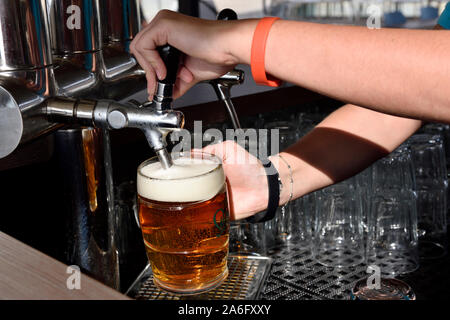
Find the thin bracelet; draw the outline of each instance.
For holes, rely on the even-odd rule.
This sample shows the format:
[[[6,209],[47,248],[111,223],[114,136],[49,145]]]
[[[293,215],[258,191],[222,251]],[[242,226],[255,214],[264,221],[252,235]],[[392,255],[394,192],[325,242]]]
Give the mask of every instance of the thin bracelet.
[[[291,188],[289,200],[285,203],[283,207],[285,206],[292,200],[293,196],[293,185],[294,183],[293,178],[292,169],[288,162],[280,155],[282,154],[278,154],[278,157],[285,163],[288,168],[290,176],[290,184]]]

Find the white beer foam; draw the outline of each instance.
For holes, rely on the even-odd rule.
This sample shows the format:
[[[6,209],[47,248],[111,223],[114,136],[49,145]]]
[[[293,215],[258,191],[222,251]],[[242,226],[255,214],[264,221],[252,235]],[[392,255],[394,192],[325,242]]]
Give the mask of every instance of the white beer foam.
[[[137,190],[139,195],[150,200],[165,202],[186,202],[201,201],[210,199],[221,191],[225,182],[225,177],[222,169],[217,169],[218,163],[208,159],[188,158],[178,158],[173,160],[173,166],[168,169],[163,169],[159,161],[151,163],[141,168],[137,178]]]

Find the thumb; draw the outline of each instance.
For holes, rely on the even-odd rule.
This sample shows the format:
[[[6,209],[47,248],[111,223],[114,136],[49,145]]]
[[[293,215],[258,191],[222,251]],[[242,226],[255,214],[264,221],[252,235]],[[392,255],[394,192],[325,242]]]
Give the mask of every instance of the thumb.
[[[198,81],[195,81],[193,75],[187,68],[183,67],[182,68],[179,73],[177,78],[176,81],[173,94],[173,98],[176,99],[180,97],[185,94],[188,90],[198,83]]]
[[[207,146],[202,149],[203,152],[212,154],[218,157],[224,161],[225,159],[226,152],[224,144],[226,143],[222,142],[217,144],[212,144]]]

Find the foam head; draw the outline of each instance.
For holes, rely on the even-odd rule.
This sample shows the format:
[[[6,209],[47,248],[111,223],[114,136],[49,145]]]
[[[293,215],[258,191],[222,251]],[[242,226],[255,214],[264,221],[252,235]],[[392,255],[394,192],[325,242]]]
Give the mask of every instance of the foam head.
[[[173,166],[165,170],[159,161],[146,161],[138,168],[137,189],[139,195],[147,199],[163,202],[190,202],[207,200],[212,198],[223,189],[225,181],[225,176],[221,165],[218,159],[213,158],[185,157],[173,158]]]

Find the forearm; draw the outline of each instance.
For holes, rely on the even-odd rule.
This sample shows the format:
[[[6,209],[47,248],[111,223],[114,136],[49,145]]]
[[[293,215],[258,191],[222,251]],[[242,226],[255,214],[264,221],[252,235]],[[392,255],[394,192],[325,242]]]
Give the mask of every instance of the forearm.
[[[313,130],[295,144],[283,151],[281,155],[291,167],[291,172],[283,161],[278,161],[277,156],[271,157],[280,174],[281,179],[285,187],[281,195],[280,204],[287,202],[290,195],[290,176],[292,171],[293,182],[293,199],[350,177],[365,169],[378,159],[391,152],[418,129],[421,125],[421,121],[397,117],[384,114],[352,105],[346,105],[330,115]]]
[[[402,116],[434,121],[450,122],[450,96],[447,91],[450,84],[450,64],[449,60],[450,44],[448,31],[389,29],[372,30],[362,27],[326,25],[292,21],[276,21],[269,34],[266,50],[266,71],[274,76],[320,93],[345,101],[383,112]],[[242,23],[240,28],[235,28],[233,37],[234,44],[229,48],[241,63],[250,63],[251,39],[257,21],[250,20]]]

